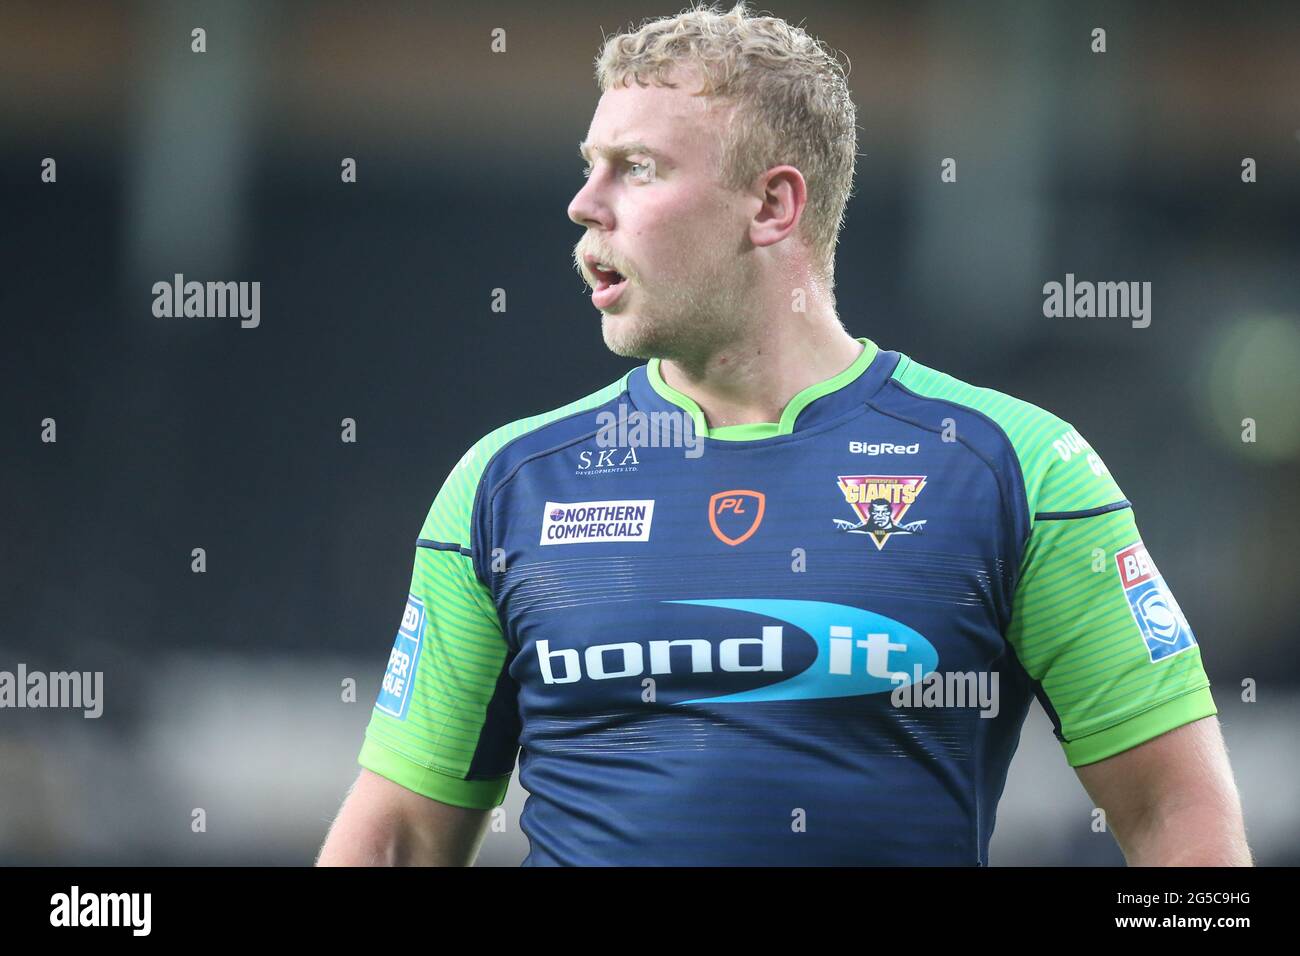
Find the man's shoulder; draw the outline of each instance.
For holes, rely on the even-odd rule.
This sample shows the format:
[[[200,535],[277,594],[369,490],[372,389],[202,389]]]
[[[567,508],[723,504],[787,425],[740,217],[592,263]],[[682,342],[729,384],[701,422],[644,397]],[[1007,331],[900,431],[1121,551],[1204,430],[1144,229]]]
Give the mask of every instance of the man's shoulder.
[[[1019,453],[1023,447],[1038,444],[1042,438],[1069,430],[1070,424],[1054,413],[1036,404],[993,388],[976,385],[916,361],[905,354],[899,362],[892,376],[893,381],[916,396],[966,408],[989,420],[997,426]]]
[[[891,377],[894,384],[919,399],[967,410],[989,424],[986,431],[1011,449],[1020,470],[1030,509],[1055,508],[1060,500],[1122,499],[1121,492],[1092,446],[1069,421],[1036,404],[992,388],[978,386],[917,362],[904,354]],[[954,422],[957,437],[961,437],[961,422]]]
[[[478,486],[492,468],[494,474],[507,474],[514,463],[542,449],[563,444],[567,437],[577,436],[589,427],[587,419],[602,406],[616,400],[624,392],[633,369],[608,385],[563,405],[500,425],[473,443],[447,475],[427,515],[419,539],[446,542],[463,542],[467,537]]]
[[[475,442],[465,453],[452,471],[452,477],[460,473],[476,484],[492,462],[514,446],[527,446],[527,454],[553,441],[558,443],[564,439],[560,433],[568,426],[580,433],[587,427],[586,418],[624,393],[634,369],[625,373],[616,380],[586,395],[554,408],[511,421],[492,430]]]

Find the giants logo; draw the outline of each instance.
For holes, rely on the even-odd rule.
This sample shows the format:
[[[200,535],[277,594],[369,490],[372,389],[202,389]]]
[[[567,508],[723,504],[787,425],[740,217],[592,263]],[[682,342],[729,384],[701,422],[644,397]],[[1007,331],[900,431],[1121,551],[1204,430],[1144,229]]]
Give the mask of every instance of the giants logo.
[[[926,476],[851,475],[837,477],[839,487],[847,503],[851,505],[860,520],[853,522],[842,519],[833,519],[837,528],[843,532],[869,535],[879,551],[893,534],[908,535],[921,534],[926,519],[904,523],[902,519],[926,485]]]

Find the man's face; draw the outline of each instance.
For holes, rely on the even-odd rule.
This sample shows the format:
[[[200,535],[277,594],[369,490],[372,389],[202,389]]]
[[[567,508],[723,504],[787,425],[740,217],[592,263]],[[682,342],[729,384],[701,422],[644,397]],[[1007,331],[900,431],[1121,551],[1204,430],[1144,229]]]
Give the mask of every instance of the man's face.
[[[889,528],[892,523],[892,509],[888,502],[882,501],[871,502],[870,509],[870,518],[873,524],[877,527],[883,529]]]
[[[569,218],[588,229],[574,249],[575,263],[593,289],[599,278],[586,258],[611,266],[627,279],[617,297],[608,303],[597,299],[606,347],[622,356],[676,358],[704,354],[733,339],[746,322],[747,293],[754,287],[746,224],[759,208],[759,200],[723,188],[719,182],[719,131],[730,110],[707,97],[693,97],[694,82],[672,77],[678,88],[629,86],[612,89],[600,98],[585,143],[591,173],[569,206]]]

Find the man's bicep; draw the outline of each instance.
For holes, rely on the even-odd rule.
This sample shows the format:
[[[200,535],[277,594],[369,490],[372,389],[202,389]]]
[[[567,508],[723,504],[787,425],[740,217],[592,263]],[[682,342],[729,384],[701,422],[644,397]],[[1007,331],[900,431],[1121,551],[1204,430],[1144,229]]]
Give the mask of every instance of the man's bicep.
[[[1183,865],[1248,866],[1252,864],[1238,795],[1218,720],[1211,716],[1188,723],[1111,757],[1075,768],[1080,780],[1098,808],[1104,810],[1107,828],[1113,833],[1130,865]]]
[[[1074,768],[1081,783],[1097,805],[1106,808],[1108,814],[1122,813],[1125,817],[1136,818],[1182,801],[1195,802],[1203,798],[1205,790],[1212,792],[1232,781],[1226,751],[1217,717],[1207,716],[1178,727],[1110,757]]]
[[[324,866],[348,865],[395,866],[421,865],[438,866],[467,866],[472,864],[486,829],[490,811],[458,807],[424,796],[367,769],[362,770],[347,797],[323,847],[318,864]]]
[[[392,815],[417,825],[421,828],[462,838],[467,833],[477,834],[490,815],[490,810],[456,806],[425,796],[363,767],[351,792],[369,812],[378,816]]]

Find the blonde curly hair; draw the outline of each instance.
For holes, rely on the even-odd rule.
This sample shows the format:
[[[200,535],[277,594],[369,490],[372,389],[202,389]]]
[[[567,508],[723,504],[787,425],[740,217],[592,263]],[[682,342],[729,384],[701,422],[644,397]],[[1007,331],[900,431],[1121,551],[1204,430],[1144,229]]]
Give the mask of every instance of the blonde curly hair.
[[[743,0],[725,13],[711,5],[695,4],[675,16],[643,21],[638,29],[608,37],[596,61],[596,80],[602,93],[634,81],[639,85],[678,86],[671,78],[677,68],[695,71],[703,85],[692,95],[712,97],[733,107],[726,127],[720,131],[721,157],[720,180],[729,189],[746,189],[765,169],[787,164],[799,169],[807,182],[808,200],[798,228],[813,257],[813,267],[823,278],[833,277],[835,249],[852,189],[857,150],[856,113],[846,82],[847,73],[834,52],[802,29],[774,16],[754,16]]]

